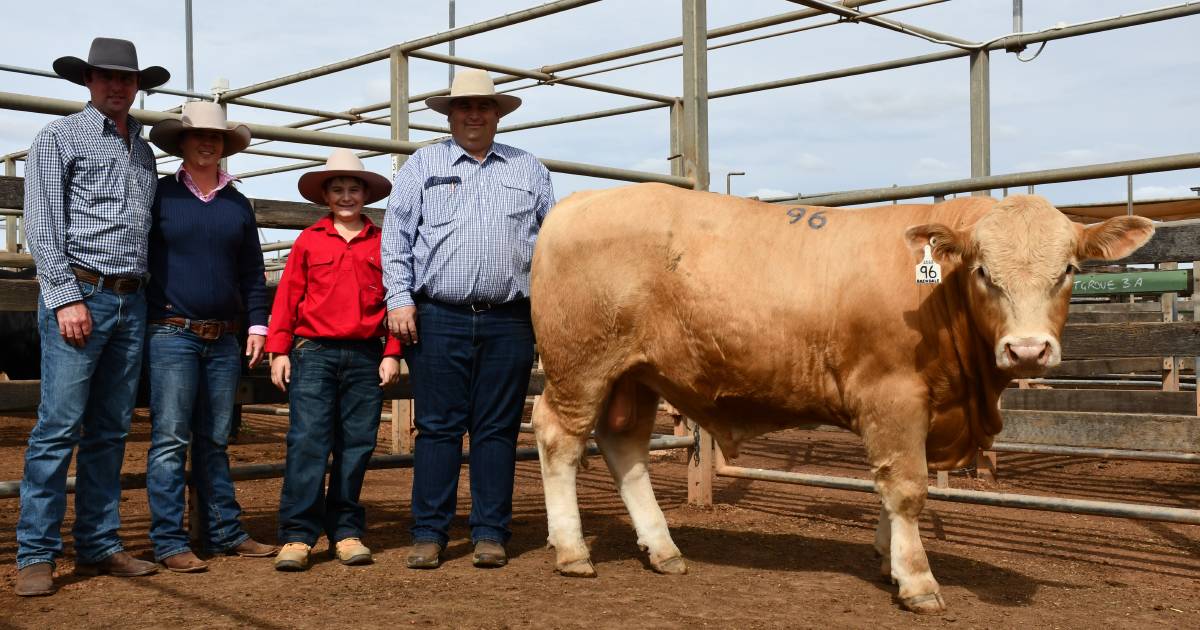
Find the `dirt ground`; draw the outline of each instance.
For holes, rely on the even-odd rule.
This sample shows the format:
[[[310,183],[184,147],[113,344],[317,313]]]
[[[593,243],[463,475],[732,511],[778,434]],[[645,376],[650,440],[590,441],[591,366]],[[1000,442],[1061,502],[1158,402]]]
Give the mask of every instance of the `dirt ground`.
[[[319,543],[314,566],[305,573],[276,573],[269,560],[213,557],[208,573],[187,575],[165,572],[144,578],[75,577],[70,544],[71,510],[64,525],[68,554],[58,565],[59,593],[46,599],[14,596],[16,499],[0,499],[0,628],[119,627],[247,627],[278,628],[359,627],[568,628],[627,627],[818,628],[911,627],[1200,628],[1200,527],[929,502],[921,518],[921,534],[950,611],[924,618],[899,610],[894,587],[879,581],[871,544],[879,504],[873,495],[762,482],[717,478],[714,508],[688,507],[683,453],[656,454],[652,470],[657,496],[690,567],[687,576],[665,577],[651,572],[603,462],[597,458],[578,480],[584,528],[600,576],[596,579],[566,579],[553,574],[553,552],[545,547],[546,523],[537,462],[518,464],[512,561],[502,570],[473,568],[464,515],[456,521],[445,564],[436,571],[413,571],[403,567],[408,543],[410,470],[370,471],[364,493],[370,527],[364,541],[377,552],[374,566],[346,567],[330,559]],[[1001,481],[988,485],[954,473],[951,486],[1200,508],[1200,467],[1047,456],[1000,455]],[[798,430],[770,435],[748,444],[737,465],[865,477],[866,465],[856,438],[847,434]],[[240,442],[230,450],[234,465],[283,460],[286,416],[247,416]],[[259,539],[273,542],[280,480],[238,483],[246,528]],[[145,491],[132,489],[122,495],[123,539],[131,553],[151,560]],[[25,440],[33,421],[28,416],[0,418],[0,479],[19,479]],[[127,449],[126,472],[144,472],[149,426],[141,415],[135,421]],[[470,509],[464,474],[458,514]],[[380,452],[389,450],[388,425],[383,423]]]

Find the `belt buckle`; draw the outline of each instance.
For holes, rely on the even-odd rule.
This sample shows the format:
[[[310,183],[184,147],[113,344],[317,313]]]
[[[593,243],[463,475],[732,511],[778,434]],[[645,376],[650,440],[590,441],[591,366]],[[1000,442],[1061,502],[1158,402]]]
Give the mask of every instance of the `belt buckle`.
[[[199,330],[194,332],[201,338],[208,341],[213,341],[219,339],[222,334],[223,325],[219,322],[205,322],[200,324],[199,325]]]
[[[487,303],[471,303],[470,306],[471,310],[475,313],[481,313],[489,311],[493,308],[493,304]]]

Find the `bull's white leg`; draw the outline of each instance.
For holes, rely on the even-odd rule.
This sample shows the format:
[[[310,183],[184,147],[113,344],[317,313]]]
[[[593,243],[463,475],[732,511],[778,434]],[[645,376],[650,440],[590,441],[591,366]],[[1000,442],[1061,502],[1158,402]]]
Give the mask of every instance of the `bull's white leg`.
[[[670,536],[666,520],[654,495],[648,471],[648,441],[652,430],[656,398],[651,398],[648,416],[645,404],[638,404],[637,419],[625,430],[612,430],[603,421],[596,427],[596,439],[633,522],[639,546],[648,551],[651,564],[655,571],[665,574],[684,574],[687,570],[686,563]]]
[[[938,584],[931,572],[926,554],[920,541],[917,521],[928,491],[923,442],[918,449],[904,449],[883,461],[874,461],[876,484],[890,522],[890,576],[899,586],[899,597],[906,608],[918,613],[931,614],[943,612],[946,607]]]
[[[576,487],[576,472],[586,444],[586,436],[573,435],[563,430],[560,418],[551,408],[547,396],[543,395],[534,406],[533,422],[539,453],[548,523],[548,544],[556,550],[556,571],[569,577],[594,577],[596,573],[590,559],[589,551],[583,539]]]
[[[879,519],[877,524],[874,547],[880,559],[880,572],[882,579],[886,582],[892,582],[891,565],[891,524],[886,505],[881,504]]]

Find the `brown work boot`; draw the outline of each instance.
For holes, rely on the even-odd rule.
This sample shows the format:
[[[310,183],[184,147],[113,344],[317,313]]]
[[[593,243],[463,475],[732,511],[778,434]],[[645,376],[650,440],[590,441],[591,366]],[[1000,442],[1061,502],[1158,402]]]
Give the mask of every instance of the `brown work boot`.
[[[498,568],[507,565],[507,557],[505,549],[500,543],[489,540],[480,540],[474,545],[473,562],[474,566],[481,568]]]
[[[46,562],[39,562],[19,570],[14,590],[16,595],[25,597],[53,595],[57,590],[53,583],[53,564]]]
[[[142,576],[156,573],[158,568],[155,563],[137,559],[124,551],[119,551],[96,563],[76,563],[75,574],[86,576],[94,576],[104,574],[108,574],[118,577],[131,577]]]
[[[191,551],[184,552],[170,556],[161,560],[161,564],[171,571],[181,573],[194,573],[206,571],[209,566]]]
[[[434,569],[440,567],[440,553],[443,548],[438,542],[424,541],[415,543],[407,557],[407,567],[411,569]]]
[[[275,556],[279,549],[277,546],[269,545],[251,539],[246,540],[229,551],[241,557],[247,557],[258,558]]]

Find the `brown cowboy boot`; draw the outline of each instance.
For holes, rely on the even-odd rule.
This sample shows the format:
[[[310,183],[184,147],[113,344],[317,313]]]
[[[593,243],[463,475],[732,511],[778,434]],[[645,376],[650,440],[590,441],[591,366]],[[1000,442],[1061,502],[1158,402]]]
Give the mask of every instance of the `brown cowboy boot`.
[[[25,597],[53,595],[57,590],[53,583],[53,564],[46,562],[39,562],[19,570],[14,590],[16,595]]]
[[[108,574],[118,577],[134,577],[152,574],[157,572],[158,568],[155,563],[137,559],[124,551],[119,551],[96,563],[77,563],[75,570],[76,575],[92,576],[104,574]]]

